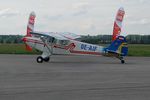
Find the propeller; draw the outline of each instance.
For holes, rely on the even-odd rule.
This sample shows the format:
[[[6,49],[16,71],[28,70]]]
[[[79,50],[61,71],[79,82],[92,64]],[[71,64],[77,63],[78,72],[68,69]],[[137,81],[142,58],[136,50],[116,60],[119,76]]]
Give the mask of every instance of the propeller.
[[[28,45],[25,43],[26,49],[28,51],[32,51],[32,48]]]
[[[27,42],[27,38],[25,36],[22,40],[25,44],[26,50],[28,51],[32,51],[32,48],[25,42]]]

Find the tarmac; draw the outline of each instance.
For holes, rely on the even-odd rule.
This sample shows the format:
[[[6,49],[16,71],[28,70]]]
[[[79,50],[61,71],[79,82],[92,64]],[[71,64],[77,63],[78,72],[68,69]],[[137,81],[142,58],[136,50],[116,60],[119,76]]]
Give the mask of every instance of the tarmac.
[[[0,55],[0,100],[150,100],[150,57],[125,57],[126,63],[122,65],[119,60],[115,58],[92,56],[73,56],[55,55],[51,57],[51,61],[47,63],[45,62],[40,64],[36,62],[36,57],[39,55],[6,55],[2,54],[4,55]]]

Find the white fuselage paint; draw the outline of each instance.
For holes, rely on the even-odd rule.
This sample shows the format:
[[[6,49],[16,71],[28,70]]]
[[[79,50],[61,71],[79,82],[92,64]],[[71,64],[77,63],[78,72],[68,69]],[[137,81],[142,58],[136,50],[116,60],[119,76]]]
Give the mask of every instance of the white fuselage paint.
[[[49,53],[54,54],[69,54],[84,55],[100,55],[104,54],[104,47],[102,46],[95,45],[82,42],[74,40],[67,40],[65,44],[59,42],[61,42],[64,40],[60,41],[62,40],[56,40],[55,43],[52,43],[48,42],[45,38],[43,42],[41,38],[33,37],[25,37],[26,39],[26,43],[33,48],[34,48],[40,51],[45,52],[50,55]]]

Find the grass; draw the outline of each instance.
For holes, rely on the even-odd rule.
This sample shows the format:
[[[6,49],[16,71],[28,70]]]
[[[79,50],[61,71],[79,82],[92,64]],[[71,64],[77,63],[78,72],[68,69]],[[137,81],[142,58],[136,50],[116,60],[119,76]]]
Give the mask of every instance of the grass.
[[[150,58],[150,44],[129,44],[128,47],[129,53],[128,51],[128,56],[147,56],[148,57],[149,56]]]
[[[34,49],[33,50],[32,52],[28,51],[26,51],[25,46],[24,44],[0,44],[0,54],[39,54],[39,52]],[[150,44],[145,45],[147,44],[129,44],[128,47],[129,49],[128,56],[143,56],[150,57]]]
[[[34,49],[32,50],[34,51],[28,51],[25,49],[25,45],[23,44],[0,44],[0,54],[38,54],[39,52]]]

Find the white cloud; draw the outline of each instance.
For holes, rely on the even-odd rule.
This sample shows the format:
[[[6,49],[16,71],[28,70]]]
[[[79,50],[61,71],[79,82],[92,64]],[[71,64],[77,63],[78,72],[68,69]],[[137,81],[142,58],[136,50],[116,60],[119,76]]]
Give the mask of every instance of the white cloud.
[[[129,22],[129,24],[136,25],[143,25],[150,24],[150,20],[148,19],[140,19],[138,20],[133,20]]]
[[[16,11],[10,8],[8,8],[0,10],[0,17],[10,17],[15,16],[19,14],[19,11]]]

